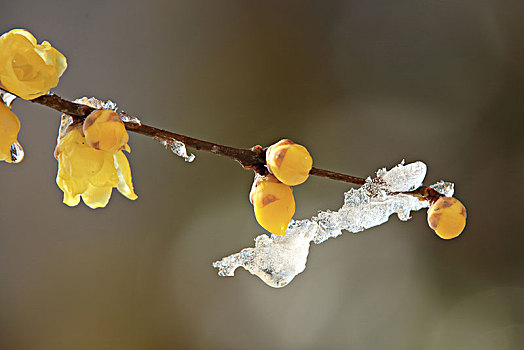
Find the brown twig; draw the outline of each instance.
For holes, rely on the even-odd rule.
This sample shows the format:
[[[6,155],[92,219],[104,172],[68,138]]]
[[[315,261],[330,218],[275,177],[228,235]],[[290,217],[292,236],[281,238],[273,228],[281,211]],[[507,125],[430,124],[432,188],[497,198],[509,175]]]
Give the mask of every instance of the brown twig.
[[[170,143],[177,141],[184,143],[186,147],[209,152],[235,160],[241,164],[245,169],[252,169],[257,173],[262,175],[267,174],[265,155],[265,149],[258,145],[248,149],[238,148],[215,143],[179,134],[147,125],[140,122],[124,121],[127,130]],[[66,100],[55,94],[50,94],[41,96],[30,101],[52,108],[62,113],[67,114],[80,121],[86,118],[96,108]],[[366,183],[366,179],[314,167],[310,170],[310,175],[328,178],[334,180],[358,185],[362,185]],[[421,200],[426,200],[432,203],[442,196],[441,194],[429,187],[424,186],[412,192],[404,192],[403,194],[411,195],[417,197]],[[121,112],[125,117],[131,117],[124,112]]]
[[[127,130],[157,139],[172,143],[174,140],[184,143],[187,147],[208,152],[233,159],[240,163],[245,169],[252,169],[256,172],[262,174],[268,173],[265,164],[265,153],[261,146],[256,146],[249,149],[237,148],[219,144],[183,135],[154,127],[141,123],[126,121],[125,124]],[[51,108],[75,118],[85,119],[95,108],[73,102],[62,98],[54,93],[41,96],[31,101]],[[330,171],[313,167],[309,174],[313,175],[323,177],[338,181],[360,185],[365,183],[366,179]]]

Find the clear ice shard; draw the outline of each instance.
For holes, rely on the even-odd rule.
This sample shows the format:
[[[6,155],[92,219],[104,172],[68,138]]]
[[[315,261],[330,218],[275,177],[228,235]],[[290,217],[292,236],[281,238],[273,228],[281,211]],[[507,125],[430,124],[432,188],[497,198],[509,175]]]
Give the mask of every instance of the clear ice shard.
[[[430,186],[432,189],[447,197],[452,197],[454,193],[454,184],[449,182],[441,181],[440,181]]]
[[[132,116],[122,111],[120,114],[120,116],[123,122],[129,122],[137,124],[141,124],[141,122],[138,117]]]
[[[273,235],[270,237],[264,234],[259,236],[255,239],[255,247],[244,249],[238,253],[231,255],[213,263],[220,276],[233,276],[236,269],[242,267],[251,273],[257,276],[270,286],[277,288],[285,286],[292,281],[295,276],[304,271],[311,241],[318,244],[341,235],[343,230],[355,233],[387,222],[391,214],[397,214],[400,220],[409,220],[411,212],[429,207],[429,203],[414,196],[402,193],[414,190],[421,186],[426,174],[427,167],[422,161],[405,165],[402,163],[388,171],[384,169],[378,170],[376,178],[368,178],[366,183],[358,189],[351,189],[345,193],[344,205],[337,211],[320,211],[318,215],[308,220],[295,221],[291,223],[283,237]],[[453,184],[442,182],[435,184],[435,190],[447,195],[452,192]]]
[[[11,161],[16,164],[16,163],[20,163],[23,160],[24,156],[24,152],[22,146],[17,142],[16,142],[11,145],[10,149]]]
[[[16,95],[14,95],[2,89],[0,89],[0,96],[2,101],[9,107],[11,107],[12,102],[16,99]]]
[[[191,153],[188,154],[187,149],[184,143],[181,142],[176,140],[170,141],[161,140],[160,143],[166,147],[166,148],[170,148],[172,152],[178,156],[183,158],[186,162],[193,162],[195,158],[195,155]]]

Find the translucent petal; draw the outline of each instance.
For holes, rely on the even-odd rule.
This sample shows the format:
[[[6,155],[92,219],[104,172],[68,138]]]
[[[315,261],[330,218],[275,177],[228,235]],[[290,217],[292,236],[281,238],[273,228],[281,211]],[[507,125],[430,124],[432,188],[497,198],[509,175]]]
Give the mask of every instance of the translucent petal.
[[[91,185],[82,195],[82,198],[85,204],[92,209],[100,208],[101,207],[105,207],[109,201],[112,191],[112,186],[102,187],[96,187]]]
[[[121,194],[125,196],[129,199],[134,200],[138,197],[135,193],[133,189],[132,179],[131,175],[131,171],[128,160],[121,150],[118,152],[114,153],[114,165],[118,172],[119,184],[118,182],[117,188]]]

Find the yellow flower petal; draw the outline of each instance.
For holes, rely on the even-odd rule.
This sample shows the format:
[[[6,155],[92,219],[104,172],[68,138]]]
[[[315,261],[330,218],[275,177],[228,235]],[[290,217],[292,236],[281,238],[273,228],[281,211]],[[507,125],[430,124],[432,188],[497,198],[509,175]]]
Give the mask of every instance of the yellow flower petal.
[[[46,41],[39,45],[33,35],[27,31],[22,29],[16,29],[4,34],[0,38],[0,85],[9,91],[25,99],[32,99],[45,94],[52,88],[58,84],[59,78],[63,73],[67,66],[66,58]]]
[[[138,197],[135,193],[133,187],[132,181],[131,172],[128,160],[122,151],[117,151],[119,152],[114,153],[114,160],[115,166],[118,171],[119,182],[117,188],[121,194],[125,196],[129,199],[134,200]]]
[[[64,203],[69,206],[75,206],[79,204],[80,200],[80,195],[76,195],[74,196],[71,194],[67,192],[64,192],[64,194],[63,203]]]
[[[105,187],[101,187],[89,186],[88,190],[82,194],[82,199],[86,205],[93,209],[99,208],[101,207],[105,207],[109,201],[112,191],[112,187],[109,186]]]

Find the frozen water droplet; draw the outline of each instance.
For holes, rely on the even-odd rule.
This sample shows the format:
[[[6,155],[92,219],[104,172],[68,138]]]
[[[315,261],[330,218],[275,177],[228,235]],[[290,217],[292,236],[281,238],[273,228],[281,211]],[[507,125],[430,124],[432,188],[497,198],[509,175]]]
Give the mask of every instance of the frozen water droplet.
[[[9,107],[11,107],[12,102],[16,99],[16,96],[4,90],[1,90],[0,88],[0,95],[3,102]]]
[[[20,163],[23,160],[24,156],[24,152],[22,146],[17,142],[16,142],[12,144],[10,150],[11,157],[11,161],[16,164],[16,163]]]
[[[178,156],[183,158],[186,162],[193,162],[195,158],[195,155],[191,153],[189,154],[187,153],[187,149],[184,143],[174,140],[170,142],[163,140],[159,142],[161,142],[162,146],[163,144],[166,148],[170,148],[172,152]]]

